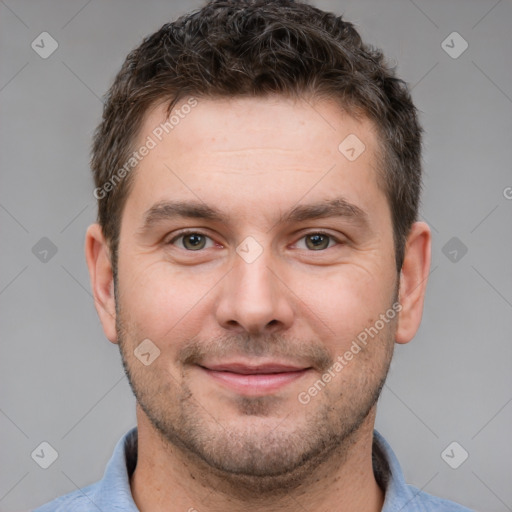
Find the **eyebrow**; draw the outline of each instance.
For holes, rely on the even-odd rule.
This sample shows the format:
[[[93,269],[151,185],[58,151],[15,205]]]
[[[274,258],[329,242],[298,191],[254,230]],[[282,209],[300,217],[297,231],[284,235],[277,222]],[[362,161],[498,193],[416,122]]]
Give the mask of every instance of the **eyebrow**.
[[[161,201],[152,206],[145,212],[143,224],[139,232],[144,233],[149,231],[157,224],[177,218],[192,218],[229,224],[229,216],[221,211],[198,201]],[[349,202],[343,197],[333,198],[318,203],[294,206],[291,210],[281,215],[276,224],[283,223],[303,222],[309,220],[333,217],[342,217],[366,227],[369,223],[367,213],[356,205]]]

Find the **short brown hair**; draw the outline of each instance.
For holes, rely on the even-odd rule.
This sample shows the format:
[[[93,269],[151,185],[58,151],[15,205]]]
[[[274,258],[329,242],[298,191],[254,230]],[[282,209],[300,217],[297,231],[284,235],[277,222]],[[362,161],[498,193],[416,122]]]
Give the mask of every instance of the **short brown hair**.
[[[307,4],[290,0],[212,0],[202,8],[164,25],[128,55],[106,97],[102,120],[95,133],[91,165],[97,190],[103,190],[98,200],[98,220],[111,250],[115,272],[122,212],[133,180],[132,172],[113,186],[106,186],[129,158],[147,110],[158,102],[168,102],[168,114],[181,99],[188,96],[218,98],[277,94],[290,96],[334,99],[346,111],[356,117],[365,116],[374,122],[379,136],[380,148],[380,181],[387,197],[392,217],[397,271],[401,269],[407,235],[417,216],[421,186],[421,141],[422,129],[418,122],[417,113],[406,84],[385,61],[381,51],[363,43],[352,23]]]

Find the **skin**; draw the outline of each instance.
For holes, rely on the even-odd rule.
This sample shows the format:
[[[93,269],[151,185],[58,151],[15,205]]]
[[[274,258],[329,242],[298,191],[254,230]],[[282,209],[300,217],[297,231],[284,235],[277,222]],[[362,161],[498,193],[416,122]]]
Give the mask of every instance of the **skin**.
[[[376,163],[378,143],[373,124],[367,119],[355,120],[327,100],[296,100],[281,97],[198,100],[198,105],[140,162],[122,215],[117,280],[114,284],[109,248],[97,223],[89,227],[86,237],[86,255],[96,305],[107,339],[120,345],[123,362],[137,399],[138,463],[130,482],[133,497],[140,510],[259,511],[315,510],[380,511],[384,497],[372,471],[371,448],[377,398],[388,370],[395,343],[409,343],[419,327],[430,262],[431,235],[426,223],[415,222],[408,237],[401,276],[396,273],[391,215],[384,192],[378,185]],[[230,387],[203,368],[234,361],[254,365],[277,361],[305,369],[294,379],[275,389]],[[397,289],[402,310],[306,405],[298,400],[351,345],[353,340],[395,304]],[[197,202],[223,211],[225,220],[165,216],[144,229],[145,214],[151,207],[165,201]],[[282,219],[293,207],[322,203],[341,197],[362,212],[362,216],[346,215],[288,221]],[[141,144],[165,118],[165,108],[161,104],[148,112],[138,138]],[[366,150],[351,162],[337,148],[350,133],[363,141]],[[148,366],[135,357],[134,349],[146,338],[161,352]],[[254,238],[261,254],[249,264],[236,250],[248,236]],[[185,227],[207,238],[178,238]],[[319,230],[329,236],[319,240],[320,249],[311,243]]]

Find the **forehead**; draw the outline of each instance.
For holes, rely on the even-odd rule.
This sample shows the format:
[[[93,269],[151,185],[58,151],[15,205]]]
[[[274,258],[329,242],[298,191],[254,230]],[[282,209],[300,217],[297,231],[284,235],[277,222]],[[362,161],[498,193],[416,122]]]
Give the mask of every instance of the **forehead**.
[[[190,98],[180,101],[168,116],[166,104],[156,104],[146,114],[139,135],[141,141],[150,134],[159,147],[171,145],[180,150],[174,155],[182,159],[186,153],[194,152],[200,144],[204,150],[233,152],[250,149],[251,144],[255,149],[273,149],[293,152],[302,156],[309,152],[312,158],[318,158],[314,151],[322,148],[325,157],[338,156],[339,144],[347,133],[358,134],[370,152],[378,148],[373,146],[376,141],[374,126],[371,121],[363,117],[359,121],[348,114],[333,100],[314,100],[303,98],[291,98],[275,95],[265,97],[219,98],[215,99],[197,98]],[[309,145],[304,147],[303,142],[306,137]]]
[[[184,99],[175,106],[169,118],[164,103],[153,107],[146,115],[138,137],[137,148],[151,140],[152,148],[136,167],[132,190],[128,202],[131,208],[146,209],[153,203],[175,197],[195,200],[209,197],[213,200],[240,206],[261,207],[261,203],[282,205],[284,201],[297,202],[306,194],[312,199],[339,195],[348,190],[352,202],[371,200],[377,191],[377,163],[378,145],[375,128],[372,122],[365,118],[357,120],[342,111],[334,101],[298,99],[274,96],[261,98]]]

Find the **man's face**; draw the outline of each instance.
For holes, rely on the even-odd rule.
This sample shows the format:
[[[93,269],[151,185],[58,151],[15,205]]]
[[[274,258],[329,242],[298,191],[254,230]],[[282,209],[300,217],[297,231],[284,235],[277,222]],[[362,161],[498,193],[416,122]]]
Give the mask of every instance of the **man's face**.
[[[292,474],[326,459],[343,440],[347,440],[370,416],[389,367],[394,341],[395,321],[375,323],[389,311],[396,298],[397,281],[390,210],[383,191],[377,184],[376,156],[377,139],[370,121],[357,121],[338,110],[333,103],[297,101],[282,98],[202,100],[159,142],[152,131],[166,120],[164,106],[149,111],[138,140],[142,145],[149,135],[158,143],[140,163],[124,210],[120,234],[117,288],[117,330],[123,361],[136,397],[148,420],[166,440],[192,456],[198,456],[218,471],[253,476]],[[372,334],[350,360],[343,358],[343,367],[333,366],[351,347],[358,335],[373,326]],[[160,351],[151,364],[143,364],[133,352],[145,339],[150,354],[142,357],[146,362]],[[366,146],[355,160],[362,146],[354,147],[354,135]],[[340,143],[352,133],[352,138],[339,149]],[[330,368],[331,378],[321,378]]]

